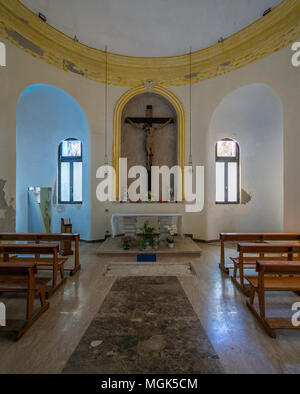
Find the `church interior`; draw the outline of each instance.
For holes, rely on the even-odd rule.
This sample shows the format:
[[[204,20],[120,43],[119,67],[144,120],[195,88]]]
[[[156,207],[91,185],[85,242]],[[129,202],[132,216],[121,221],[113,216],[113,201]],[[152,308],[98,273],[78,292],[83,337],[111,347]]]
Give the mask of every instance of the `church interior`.
[[[299,118],[300,92],[300,0],[109,0],[0,0],[0,374],[109,374],[300,374],[300,184],[298,156],[300,147]]]

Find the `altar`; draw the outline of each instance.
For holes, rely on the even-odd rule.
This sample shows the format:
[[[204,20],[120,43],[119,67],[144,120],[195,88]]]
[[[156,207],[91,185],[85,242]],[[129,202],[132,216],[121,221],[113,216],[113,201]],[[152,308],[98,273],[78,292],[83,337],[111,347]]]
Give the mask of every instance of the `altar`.
[[[138,217],[144,217],[146,218],[157,217],[159,221],[161,229],[167,225],[171,224],[174,218],[177,220],[177,225],[178,235],[183,238],[184,236],[184,222],[183,215],[179,213],[114,213],[111,218],[111,230],[112,238],[115,238],[119,233],[119,224],[120,218],[124,220],[124,233],[132,232],[136,232],[137,228],[136,227],[136,221]]]

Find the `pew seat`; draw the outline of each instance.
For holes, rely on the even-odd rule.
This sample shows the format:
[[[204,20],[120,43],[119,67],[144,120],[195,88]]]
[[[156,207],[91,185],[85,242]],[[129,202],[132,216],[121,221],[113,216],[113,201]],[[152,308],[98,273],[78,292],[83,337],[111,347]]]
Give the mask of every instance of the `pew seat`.
[[[234,267],[233,273],[231,279],[235,286],[247,296],[251,295],[249,285],[245,284],[245,279],[244,270],[255,269],[257,260],[268,262],[277,261],[299,261],[300,243],[286,242],[284,243],[238,243],[237,249],[240,256],[230,259],[233,261]],[[253,256],[254,253],[257,256]]]
[[[220,261],[219,268],[224,274],[229,275],[231,266],[226,266],[225,251],[225,242],[247,242],[256,243],[279,242],[294,242],[296,245],[300,243],[300,233],[220,233]]]
[[[65,268],[65,271],[69,271],[71,276],[75,275],[81,268],[79,257],[79,247],[80,235],[78,234],[67,233],[57,234],[49,233],[51,234],[37,233],[0,233],[0,246],[2,242],[31,242],[37,244],[41,244],[44,242],[50,243],[49,242],[59,243],[63,246],[65,242],[69,245],[73,242],[75,243],[75,252],[74,261],[71,267]],[[65,252],[63,247],[62,246],[60,252],[64,256]],[[70,250],[66,253],[69,254]]]
[[[0,276],[0,293],[10,292],[15,293],[19,292],[21,293],[26,292],[28,287],[27,283],[22,276],[13,276],[15,277],[7,276]],[[45,287],[50,280],[50,278],[35,278],[35,285],[34,289],[37,293],[41,287]]]
[[[300,277],[285,277],[279,276],[281,277],[265,277],[264,282],[264,290],[267,291],[299,291],[300,287]],[[250,284],[253,288],[254,287],[256,291],[259,287],[259,281],[258,277],[250,276],[246,276],[246,279]]]
[[[47,286],[46,294],[48,298],[61,286],[67,281],[64,272],[64,265],[68,258],[58,258],[58,244],[49,244],[43,243],[41,244],[0,244],[0,255],[2,255],[1,262],[19,263],[17,262],[36,263],[37,270],[52,271],[52,281],[51,285]],[[60,282],[58,279],[58,271],[60,274]],[[41,255],[48,256],[52,257],[41,257]],[[31,256],[29,257],[24,257],[23,255]]]
[[[275,261],[271,262],[261,261],[257,261],[256,265],[257,277],[251,276],[246,276],[246,280],[249,282],[250,288],[250,298],[247,302],[248,307],[252,313],[262,325],[271,338],[276,338],[276,334],[275,330],[290,329],[300,329],[300,324],[293,324],[293,317],[266,317],[265,292],[271,292],[292,291],[299,294],[300,290],[300,261]],[[258,310],[254,303],[256,293],[258,297]],[[289,305],[289,310],[291,309],[291,305]]]
[[[25,333],[44,312],[49,309],[49,304],[46,300],[46,286],[49,279],[47,278],[36,278],[37,271],[37,267],[36,263],[12,262],[0,263],[0,293],[25,293],[27,297],[26,315],[24,320],[20,320],[12,319],[6,320],[6,325],[0,328],[0,333],[13,333],[15,341],[16,340],[20,339]],[[34,299],[38,296],[40,300],[40,308],[34,312]]]

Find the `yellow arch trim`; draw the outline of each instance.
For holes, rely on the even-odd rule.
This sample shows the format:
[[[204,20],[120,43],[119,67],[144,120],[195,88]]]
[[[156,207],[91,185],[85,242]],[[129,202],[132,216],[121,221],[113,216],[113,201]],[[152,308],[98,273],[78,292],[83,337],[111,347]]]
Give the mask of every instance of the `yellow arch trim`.
[[[113,148],[112,146],[113,163],[116,173],[116,196],[119,197],[119,160],[121,153],[121,123],[122,115],[125,105],[134,97],[145,92],[156,93],[167,99],[173,106],[177,115],[178,139],[178,151],[177,155],[178,161],[178,165],[183,170],[186,163],[186,122],[185,111],[182,103],[175,94],[163,87],[159,86],[155,86],[150,90],[143,86],[134,88],[126,92],[120,98],[115,106],[113,118]]]
[[[201,81],[231,72],[270,55],[298,39],[300,35],[300,0],[284,0],[268,14],[240,31],[221,42],[204,49],[192,53],[192,65],[193,83]],[[26,7],[18,0],[0,0],[0,34],[15,45],[26,52],[58,68],[97,82],[105,83],[105,52],[88,46],[74,40],[41,20],[38,16]],[[181,86],[189,83],[188,75],[189,54],[167,57],[138,57],[109,53],[108,57],[109,65],[109,85],[135,87],[140,86],[143,81],[148,80],[164,86]]]

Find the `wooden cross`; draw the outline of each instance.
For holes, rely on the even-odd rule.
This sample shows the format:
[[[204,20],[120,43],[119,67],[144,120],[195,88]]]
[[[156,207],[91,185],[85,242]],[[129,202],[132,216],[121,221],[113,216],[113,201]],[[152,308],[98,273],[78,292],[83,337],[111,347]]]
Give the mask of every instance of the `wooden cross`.
[[[175,123],[174,119],[170,118],[163,118],[153,117],[153,109],[152,105],[148,105],[146,108],[146,117],[130,117],[125,119],[125,123],[129,123],[129,119],[130,120],[135,123],[140,124],[144,123],[146,126],[146,124],[150,126],[151,128],[153,125],[154,124],[163,124],[169,121],[169,119],[171,124]]]
[[[146,117],[137,117],[133,118],[129,117],[125,119],[125,123],[128,123],[135,128],[143,130],[146,134],[145,149],[147,156],[148,183],[148,188],[151,192],[151,170],[153,159],[153,143],[154,133],[158,130],[162,129],[169,124],[175,123],[175,120],[172,118],[153,118],[153,108],[150,104],[146,108]],[[154,128],[152,124],[160,124],[160,126]],[[143,123],[143,126],[139,125]]]

